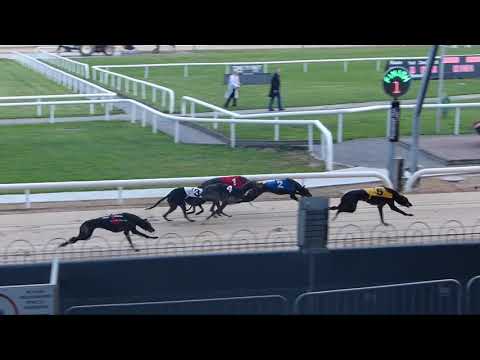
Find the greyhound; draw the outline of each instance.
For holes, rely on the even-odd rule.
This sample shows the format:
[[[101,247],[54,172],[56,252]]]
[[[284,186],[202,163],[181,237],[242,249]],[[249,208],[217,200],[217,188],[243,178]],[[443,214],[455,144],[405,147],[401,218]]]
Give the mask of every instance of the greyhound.
[[[155,230],[147,219],[142,219],[134,214],[126,213],[107,216],[86,221],[80,227],[80,232],[77,237],[73,237],[68,241],[63,243],[58,247],[64,247],[70,244],[74,244],[78,241],[85,241],[90,239],[95,229],[100,228],[116,233],[123,232],[125,235],[132,249],[138,252],[139,250],[134,247],[130,237],[130,232],[145,238],[154,239],[158,239],[158,237],[151,237],[140,232],[135,228],[138,226],[151,233],[155,232]]]

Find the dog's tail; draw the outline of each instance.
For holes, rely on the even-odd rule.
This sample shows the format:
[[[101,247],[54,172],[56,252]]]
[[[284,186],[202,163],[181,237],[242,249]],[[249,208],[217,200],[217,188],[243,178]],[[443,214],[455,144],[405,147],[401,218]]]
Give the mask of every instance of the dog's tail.
[[[166,196],[158,201],[156,204],[151,207],[144,209],[146,210],[150,210],[156,207],[162,202],[169,197],[167,196],[169,195]]]
[[[61,248],[66,246],[70,244],[77,239],[75,238],[77,237],[72,237],[71,239],[62,243],[57,247],[60,248]]]
[[[329,210],[338,210],[339,208],[339,206],[332,206],[334,207],[329,207]]]

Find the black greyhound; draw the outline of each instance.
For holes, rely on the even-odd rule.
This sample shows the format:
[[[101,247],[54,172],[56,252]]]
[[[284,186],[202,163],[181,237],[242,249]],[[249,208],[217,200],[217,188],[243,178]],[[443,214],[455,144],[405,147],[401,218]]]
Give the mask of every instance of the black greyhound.
[[[256,187],[258,183],[251,181],[245,177],[239,176],[230,176],[226,177],[222,177],[214,178],[203,183],[198,187],[203,189],[209,186],[217,184],[223,184],[227,186],[231,186],[234,190],[235,189],[241,190],[244,194],[250,189]],[[192,214],[196,212],[197,205],[201,210],[195,215],[199,215],[205,211],[202,206],[206,201],[199,198],[190,198],[192,197],[186,199],[186,203],[191,206],[187,210],[187,214]],[[220,216],[222,215],[226,215],[222,212],[216,214]],[[212,212],[215,205],[214,204],[211,209]]]
[[[245,201],[249,202],[254,200],[258,197],[264,193],[272,193],[278,195],[289,195],[292,200],[298,201],[297,195],[304,197],[312,197],[312,195],[308,189],[300,184],[296,181],[289,178],[281,180],[274,180],[268,181],[264,183],[258,183],[254,185],[254,187],[246,191],[245,196]]]
[[[382,224],[387,226],[390,225],[384,222],[383,207],[387,204],[394,211],[406,216],[415,216],[412,214],[407,214],[395,206],[395,202],[407,208],[413,206],[406,197],[394,190],[386,187],[376,187],[374,188],[369,188],[350,191],[343,195],[339,206],[330,207],[329,210],[338,210],[333,220],[335,220],[341,212],[355,213],[358,201],[364,201],[372,205],[376,205],[378,208]]]
[[[207,220],[214,216],[220,215],[222,214],[231,217],[223,212],[224,208],[229,204],[243,202],[243,192],[230,186],[218,183],[205,187],[204,189],[196,188],[176,188],[163,198],[159,200],[156,204],[146,209],[146,210],[150,210],[156,207],[166,199],[170,207],[168,211],[163,216],[166,221],[173,221],[167,218],[167,216],[179,207],[182,209],[184,216],[188,221],[192,222],[196,221],[189,218],[187,213],[186,204],[196,204],[197,201],[202,204],[206,202],[212,202],[213,206],[210,210],[212,214],[207,219]]]
[[[123,214],[112,215],[85,221],[81,226],[79,235],[61,244],[59,247],[64,247],[70,244],[74,244],[78,241],[84,241],[90,239],[95,229],[99,228],[107,230],[115,233],[124,232],[125,235],[130,245],[135,251],[139,251],[134,246],[130,237],[130,232],[145,238],[154,239],[158,239],[158,237],[151,237],[140,232],[135,228],[138,226],[151,233],[155,232],[155,230],[147,219],[142,219],[135,215],[128,213],[121,213]]]

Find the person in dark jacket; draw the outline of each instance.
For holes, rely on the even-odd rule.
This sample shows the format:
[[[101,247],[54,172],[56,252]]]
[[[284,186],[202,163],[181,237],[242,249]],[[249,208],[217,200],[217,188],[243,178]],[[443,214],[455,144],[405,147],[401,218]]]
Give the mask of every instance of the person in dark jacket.
[[[274,99],[277,98],[278,106],[279,111],[283,111],[285,109],[282,106],[280,90],[281,83],[280,80],[280,69],[277,69],[274,74],[271,81],[271,87],[269,95],[270,98],[269,111],[274,111],[273,107]]]

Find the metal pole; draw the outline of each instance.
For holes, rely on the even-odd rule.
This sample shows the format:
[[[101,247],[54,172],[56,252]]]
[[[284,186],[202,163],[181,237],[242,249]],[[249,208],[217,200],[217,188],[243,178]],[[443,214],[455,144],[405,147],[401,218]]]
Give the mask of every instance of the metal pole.
[[[442,99],[444,95],[444,64],[443,59],[445,55],[446,51],[446,46],[442,45],[441,46],[440,63],[439,70],[438,91],[438,104],[442,104]],[[441,125],[441,114],[442,110],[441,108],[437,108],[436,115],[436,119],[435,128],[437,135],[440,131]]]
[[[423,104],[428,87],[428,85],[431,75],[431,71],[438,49],[438,45],[433,45],[428,58],[426,71],[422,79],[421,88],[417,100],[413,123],[412,128],[412,144],[410,150],[410,163],[409,170],[411,174],[417,171],[418,159],[418,147],[420,128],[420,117]]]

